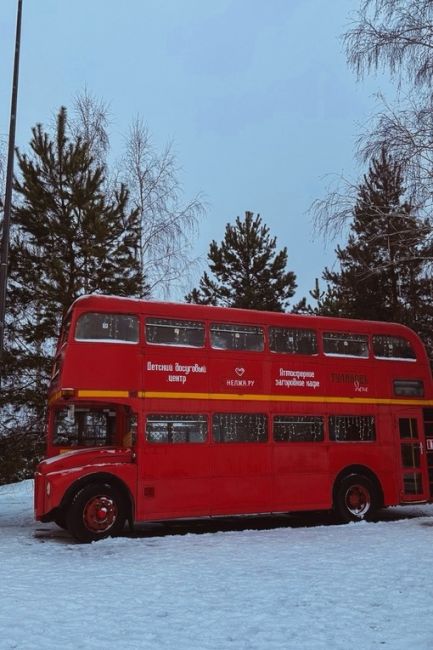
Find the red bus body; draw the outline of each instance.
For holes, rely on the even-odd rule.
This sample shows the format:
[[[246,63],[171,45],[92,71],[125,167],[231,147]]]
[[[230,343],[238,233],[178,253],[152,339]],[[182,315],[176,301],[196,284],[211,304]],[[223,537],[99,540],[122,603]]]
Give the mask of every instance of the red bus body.
[[[420,341],[411,329],[395,324],[135,300],[92,295],[80,298],[72,306],[58,346],[49,397],[47,457],[37,468],[35,484],[35,511],[37,520],[53,520],[68,528],[77,539],[87,541],[117,532],[117,524],[165,519],[329,509],[334,508],[346,519],[362,518],[376,507],[433,500],[433,387],[428,359]]]

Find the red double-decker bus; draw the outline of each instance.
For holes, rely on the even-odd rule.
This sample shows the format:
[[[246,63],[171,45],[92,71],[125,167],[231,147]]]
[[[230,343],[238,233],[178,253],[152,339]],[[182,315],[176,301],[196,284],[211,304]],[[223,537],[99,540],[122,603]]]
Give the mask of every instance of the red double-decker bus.
[[[36,519],[57,522],[82,542],[120,533],[126,523],[229,515],[334,509],[344,521],[368,518],[378,507],[433,501],[433,386],[428,359],[419,338],[408,328],[395,324],[136,300],[92,295],[80,298],[71,306],[58,346],[50,388],[47,433],[47,458],[37,468],[35,484]]]

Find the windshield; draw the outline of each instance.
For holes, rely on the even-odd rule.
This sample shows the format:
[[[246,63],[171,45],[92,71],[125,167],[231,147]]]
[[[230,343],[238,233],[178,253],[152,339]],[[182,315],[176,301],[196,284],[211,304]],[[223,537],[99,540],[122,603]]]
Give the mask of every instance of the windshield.
[[[61,447],[106,447],[115,445],[129,447],[133,445],[135,441],[137,424],[137,416],[129,408],[116,405],[110,406],[77,406],[73,404],[67,407],[56,409],[53,420],[52,437],[52,444]]]

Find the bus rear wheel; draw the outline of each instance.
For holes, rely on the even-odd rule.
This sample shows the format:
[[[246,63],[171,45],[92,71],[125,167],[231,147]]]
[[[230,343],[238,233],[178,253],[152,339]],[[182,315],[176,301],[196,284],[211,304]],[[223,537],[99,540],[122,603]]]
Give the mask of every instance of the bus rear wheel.
[[[345,522],[358,521],[369,518],[373,513],[377,507],[377,503],[374,487],[370,479],[362,475],[353,474],[343,478],[337,487],[335,495],[334,508],[340,519]]]
[[[126,510],[124,501],[116,489],[109,484],[93,483],[84,487],[76,493],[66,515],[66,523],[68,531],[77,541],[86,543],[117,535],[123,530],[126,519]]]

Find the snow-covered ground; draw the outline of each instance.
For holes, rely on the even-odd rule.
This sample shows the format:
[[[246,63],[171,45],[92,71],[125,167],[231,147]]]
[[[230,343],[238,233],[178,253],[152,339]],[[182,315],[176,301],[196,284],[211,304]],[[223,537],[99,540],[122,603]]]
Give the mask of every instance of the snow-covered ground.
[[[52,524],[34,523],[32,507],[32,481],[0,487],[0,650],[138,649],[203,650],[341,649],[350,650],[379,648],[433,650],[433,506],[400,508],[384,511],[378,522],[343,525],[313,525],[309,516],[304,527],[299,517],[285,527],[272,528],[272,520],[267,520],[270,529],[252,530],[255,521],[244,522],[245,529],[208,533],[164,534],[164,526],[142,528],[138,535],[101,541],[90,545],[78,545]],[[179,531],[195,531],[194,526]]]

